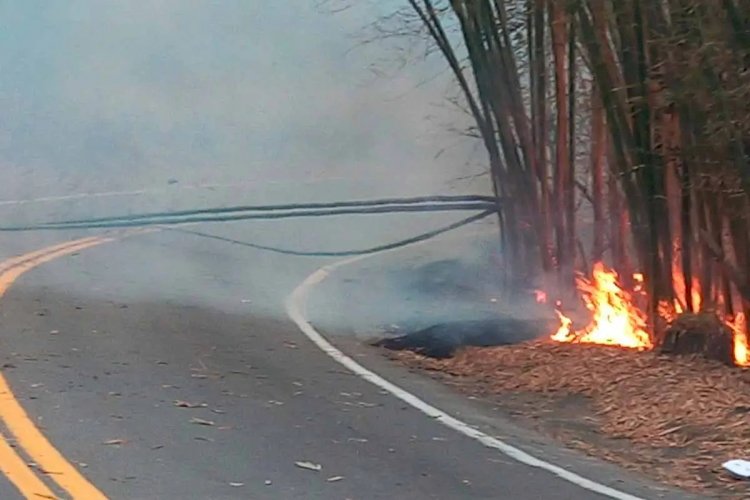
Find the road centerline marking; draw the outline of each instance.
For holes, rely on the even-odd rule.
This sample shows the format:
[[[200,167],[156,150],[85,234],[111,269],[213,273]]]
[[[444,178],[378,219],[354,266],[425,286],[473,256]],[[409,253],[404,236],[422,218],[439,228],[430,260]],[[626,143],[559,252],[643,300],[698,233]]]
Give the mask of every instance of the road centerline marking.
[[[46,478],[68,493],[74,500],[106,500],[106,496],[80,473],[52,444],[38,428],[15,396],[5,376],[0,372],[0,419],[10,435],[15,438],[17,446],[36,463],[41,471],[54,471],[54,474],[43,474]],[[58,258],[92,247],[114,241],[116,237],[88,237],[47,247],[15,257],[0,262],[0,299],[4,295],[12,284],[24,273],[40,265]],[[0,470],[27,499],[58,498],[8,443],[6,438],[0,435]]]
[[[36,475],[22,457],[13,449],[4,436],[0,434],[0,471],[15,487],[25,498],[39,499],[43,498],[56,499],[57,495]]]

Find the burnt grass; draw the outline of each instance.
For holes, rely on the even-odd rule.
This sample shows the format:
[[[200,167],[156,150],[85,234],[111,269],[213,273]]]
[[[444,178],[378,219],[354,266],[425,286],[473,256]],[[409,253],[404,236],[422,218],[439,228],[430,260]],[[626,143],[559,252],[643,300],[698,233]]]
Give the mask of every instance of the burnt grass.
[[[454,356],[457,350],[464,346],[485,347],[517,344],[541,337],[554,328],[554,323],[544,320],[526,320],[509,317],[498,317],[486,319],[455,321],[436,324],[426,328],[395,337],[386,337],[373,342],[373,345],[396,351],[408,350],[432,358],[442,359]]]

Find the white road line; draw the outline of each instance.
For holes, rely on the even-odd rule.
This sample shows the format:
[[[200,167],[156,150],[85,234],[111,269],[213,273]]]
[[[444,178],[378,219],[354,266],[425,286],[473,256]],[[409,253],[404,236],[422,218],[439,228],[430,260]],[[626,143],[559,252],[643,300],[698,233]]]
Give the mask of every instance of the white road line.
[[[195,190],[220,188],[229,187],[237,187],[255,184],[256,183],[236,183],[234,184],[216,184],[194,185],[187,185],[175,187],[171,189],[167,187],[163,188],[155,188],[125,191],[111,191],[84,193],[76,193],[65,195],[58,195],[35,198],[8,200],[0,200],[0,206],[29,204],[53,202],[74,200],[78,199],[132,196],[147,194],[155,194],[178,190],[186,190],[190,189]]]
[[[288,315],[305,335],[318,347],[336,361],[360,377],[384,390],[442,424],[468,437],[476,440],[485,446],[494,449],[523,464],[545,470],[584,489],[618,500],[645,500],[640,498],[593,481],[556,465],[537,458],[515,447],[477,429],[426,402],[361,365],[334,346],[315,329],[306,318],[306,307],[308,294],[314,287],[322,282],[336,269],[370,256],[359,256],[322,267],[314,272],[295,288],[286,301],[286,310]]]
[[[406,403],[450,428],[475,440],[487,447],[494,449],[519,462],[529,466],[540,468],[582,488],[618,500],[646,500],[596,482],[569,471],[557,465],[541,460],[513,446],[468,425],[462,421],[431,405],[359,364],[327,341],[307,320],[305,315],[307,298],[309,291],[328,277],[331,272],[338,268],[372,256],[364,255],[340,261],[318,269],[297,286],[286,300],[286,310],[288,315],[300,329],[313,343],[337,362],[365,380],[385,390]],[[161,189],[111,192],[85,193],[20,200],[0,200],[0,205],[9,205],[55,201],[83,198],[135,195],[166,191],[167,189]],[[198,189],[222,187],[237,187],[237,184],[231,185],[205,185],[179,186],[178,189]]]
[[[255,186],[280,185],[286,185],[290,184],[301,185],[317,184],[329,181],[344,181],[353,179],[345,176],[330,176],[332,177],[301,180],[273,179],[266,180],[260,179],[230,183],[188,184],[154,188],[147,188],[136,190],[110,191],[82,193],[75,193],[64,195],[54,195],[35,198],[0,200],[0,206],[6,206],[67,201],[80,199],[131,196],[172,192],[180,190],[197,190],[227,188],[243,188]],[[387,179],[384,177],[373,176],[364,178],[354,179],[358,182],[368,182]],[[417,175],[406,176],[414,180],[423,179],[429,176]]]

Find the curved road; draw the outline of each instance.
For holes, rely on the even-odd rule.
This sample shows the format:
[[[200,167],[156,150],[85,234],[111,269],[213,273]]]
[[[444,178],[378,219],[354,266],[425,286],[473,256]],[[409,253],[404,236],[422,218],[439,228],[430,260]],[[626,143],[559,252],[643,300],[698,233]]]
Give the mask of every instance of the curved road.
[[[244,247],[169,231],[160,231],[128,237],[53,259],[20,275],[0,301],[2,328],[0,363],[17,400],[54,447],[100,492],[112,499],[447,499],[451,498],[554,499],[586,500],[604,498],[542,470],[521,464],[447,428],[347,370],[315,347],[281,311],[285,296],[322,262],[265,254]],[[334,341],[368,367],[441,408],[544,459],[641,498],[687,498],[648,485],[609,466],[581,458],[492,415],[491,410],[394,366],[346,337]],[[59,470],[47,470],[30,451],[39,441],[27,430],[13,438],[16,415],[3,411],[3,434],[20,456],[55,495],[87,499],[86,489]],[[83,234],[32,233],[0,236],[3,258],[36,250]],[[242,240],[252,230],[245,224],[204,228]],[[6,476],[0,479],[0,499],[23,498]],[[295,462],[308,462],[322,469],[313,471]]]

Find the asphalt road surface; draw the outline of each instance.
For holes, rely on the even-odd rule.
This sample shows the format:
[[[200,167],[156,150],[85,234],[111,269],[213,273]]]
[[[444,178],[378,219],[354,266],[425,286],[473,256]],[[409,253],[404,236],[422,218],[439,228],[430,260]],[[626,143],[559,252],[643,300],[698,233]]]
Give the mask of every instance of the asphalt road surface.
[[[284,313],[282,302],[300,281],[326,261],[281,256],[167,230],[123,238],[52,259],[20,273],[0,301],[1,320],[0,363],[14,396],[49,442],[95,489],[112,499],[451,499],[471,498],[583,500],[605,498],[541,469],[524,465],[444,426],[344,368],[308,340]],[[547,461],[641,498],[687,498],[651,486],[610,466],[579,457],[499,419],[486,408],[392,365],[345,335],[351,325],[324,333],[366,366],[446,411]],[[65,471],[44,467],[44,447],[29,429],[13,434],[18,415],[4,412],[3,435],[56,496],[86,498],[84,486],[72,480],[69,492],[60,488]],[[0,235],[3,259],[94,233],[27,233]],[[201,228],[241,240],[256,231],[250,222]],[[0,499],[24,498],[5,476],[0,479]],[[305,236],[285,239],[298,244]]]

